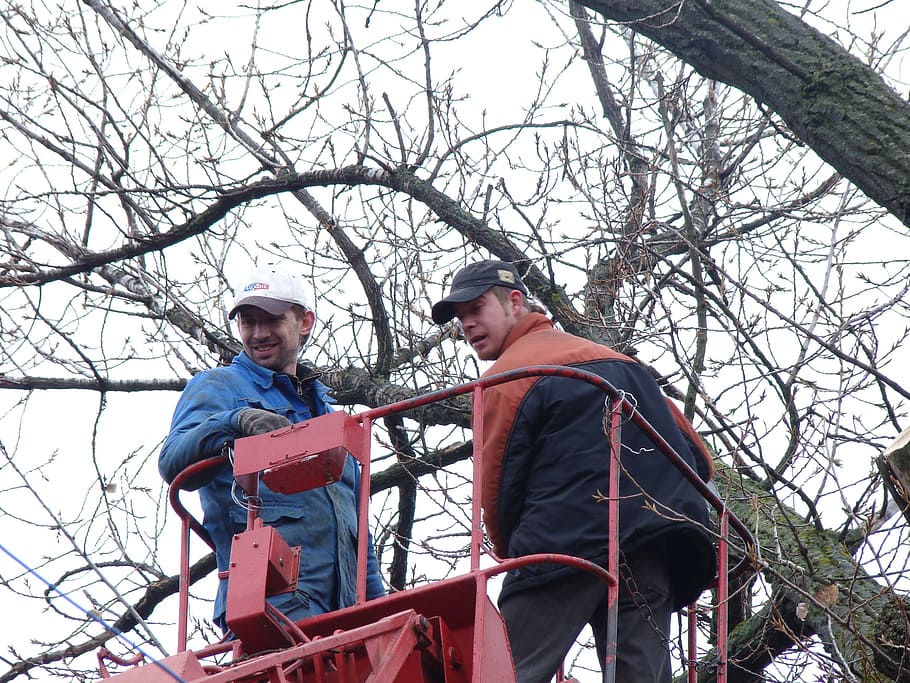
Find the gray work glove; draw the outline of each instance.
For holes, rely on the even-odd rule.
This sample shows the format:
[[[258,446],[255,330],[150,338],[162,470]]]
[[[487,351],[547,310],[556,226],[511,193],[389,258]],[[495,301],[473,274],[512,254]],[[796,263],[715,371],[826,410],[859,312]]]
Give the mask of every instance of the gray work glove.
[[[283,416],[267,410],[256,408],[245,408],[238,414],[238,428],[240,436],[250,436],[262,434],[289,426],[291,424],[287,418]]]

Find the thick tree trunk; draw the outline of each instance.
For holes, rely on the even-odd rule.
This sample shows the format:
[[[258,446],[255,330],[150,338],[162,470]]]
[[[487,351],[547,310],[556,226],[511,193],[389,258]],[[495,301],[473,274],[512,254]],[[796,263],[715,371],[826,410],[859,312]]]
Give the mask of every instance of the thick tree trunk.
[[[612,21],[622,22],[668,49],[708,78],[731,84],[774,110],[801,140],[810,146],[818,155],[906,225],[910,225],[910,104],[895,93],[873,70],[852,56],[843,48],[770,0],[579,0]]]
[[[763,680],[762,671],[776,656],[817,636],[833,660],[862,682],[910,682],[910,666],[905,660],[910,637],[910,603],[870,576],[855,560],[850,550],[834,532],[818,528],[756,484],[737,475],[734,471],[720,467],[715,480],[730,508],[754,532],[761,551],[762,576],[775,595],[762,610],[740,624],[731,632],[728,651],[731,683],[756,683]],[[703,658],[707,666],[700,672],[699,681],[712,679],[714,657]]]

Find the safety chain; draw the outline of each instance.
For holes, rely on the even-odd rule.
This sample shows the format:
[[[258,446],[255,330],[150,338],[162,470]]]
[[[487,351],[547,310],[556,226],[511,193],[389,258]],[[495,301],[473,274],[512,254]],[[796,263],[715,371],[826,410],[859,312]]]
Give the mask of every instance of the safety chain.
[[[672,640],[661,628],[657,623],[651,610],[639,589],[629,566],[621,549],[620,551],[620,575],[624,581],[630,596],[642,615],[651,627],[659,636],[666,650],[676,657],[686,667],[689,663],[688,656],[681,644]],[[710,669],[712,662],[708,661],[695,661],[695,671],[702,672]]]
[[[626,562],[624,552],[620,549],[620,575],[623,579],[632,600],[645,620],[658,635],[663,644],[665,649],[672,654],[678,654],[678,646],[669,637],[657,623],[651,610],[639,589],[629,566]]]

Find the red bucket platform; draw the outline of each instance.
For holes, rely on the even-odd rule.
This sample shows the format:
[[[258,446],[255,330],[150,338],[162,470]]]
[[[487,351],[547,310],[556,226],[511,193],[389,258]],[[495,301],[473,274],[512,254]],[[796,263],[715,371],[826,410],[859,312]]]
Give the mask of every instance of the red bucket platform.
[[[480,518],[483,389],[513,380],[537,376],[561,376],[589,382],[604,391],[607,406],[604,418],[610,441],[611,480],[608,497],[611,538],[618,538],[618,445],[622,420],[633,420],[717,511],[719,518],[716,630],[718,682],[726,681],[726,607],[728,578],[748,571],[753,542],[750,533],[717,496],[607,381],[587,371],[558,366],[535,366],[504,373],[353,415],[337,411],[264,435],[239,439],[234,443],[234,477],[249,497],[256,497],[260,480],[276,491],[292,493],[332,484],[340,478],[348,453],[356,459],[362,469],[358,525],[368,529],[370,454],[373,420],[471,392],[473,401],[473,492],[470,570],[465,574],[366,601],[367,534],[359,534],[356,605],[294,623],[269,604],[266,597],[295,589],[300,548],[290,548],[274,528],[264,525],[254,508],[249,513],[247,530],[234,537],[228,575],[227,623],[235,637],[194,651],[187,650],[190,531],[212,544],[203,528],[181,503],[179,494],[186,481],[208,468],[224,467],[226,455],[196,463],[180,474],[171,486],[170,502],[182,520],[182,533],[177,655],[141,664],[141,656],[127,661],[105,650],[98,653],[102,679],[115,678],[117,683],[242,683],[514,683],[516,679],[503,621],[487,594],[487,578],[519,566],[539,562],[563,562],[600,575],[608,585],[607,655],[604,664],[607,681],[614,681],[618,558],[617,544],[613,542],[606,570],[580,558],[548,554],[501,560],[483,548]],[[728,532],[731,526],[741,540],[744,559],[730,572],[727,561]],[[695,681],[696,611],[689,608],[689,681]],[[112,676],[108,662],[131,667]],[[493,562],[488,568],[479,567],[482,554]],[[226,663],[212,663],[217,654]]]

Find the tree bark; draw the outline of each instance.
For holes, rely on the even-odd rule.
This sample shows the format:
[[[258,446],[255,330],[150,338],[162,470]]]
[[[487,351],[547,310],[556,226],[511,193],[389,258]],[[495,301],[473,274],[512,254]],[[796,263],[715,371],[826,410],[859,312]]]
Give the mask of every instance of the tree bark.
[[[613,21],[623,23],[666,48],[707,77],[734,86],[774,110],[803,142],[868,196],[910,227],[910,104],[890,88],[874,70],[849,54],[844,48],[770,0],[580,0],[585,5]]]
[[[740,624],[730,634],[728,643],[729,681],[739,683],[757,683],[764,680],[762,671],[776,656],[817,636],[831,657],[862,682],[910,682],[910,667],[904,660],[910,638],[910,624],[907,619],[910,603],[865,571],[836,533],[806,522],[804,517],[753,482],[740,476],[734,470],[720,466],[714,480],[730,509],[754,533],[762,555],[758,560],[765,580],[773,592],[773,598],[762,610]],[[713,680],[715,655],[700,658],[706,664],[700,671],[698,681]]]

